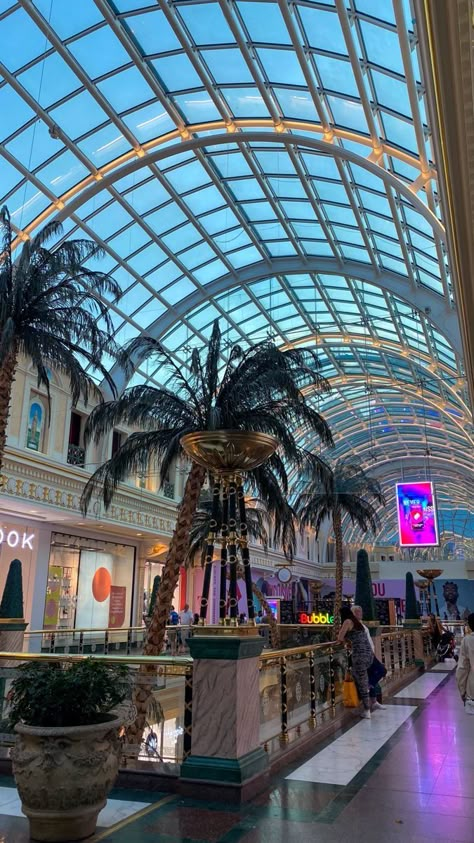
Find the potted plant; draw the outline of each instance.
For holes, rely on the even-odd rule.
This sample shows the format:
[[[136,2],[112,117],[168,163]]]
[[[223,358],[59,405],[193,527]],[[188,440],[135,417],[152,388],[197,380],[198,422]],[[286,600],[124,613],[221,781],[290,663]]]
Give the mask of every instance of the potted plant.
[[[8,694],[10,724],[14,727],[18,737],[11,753],[14,777],[22,803],[22,809],[29,820],[31,838],[52,843],[82,839],[94,834],[98,815],[105,804],[118,772],[121,751],[120,730],[123,720],[112,710],[131,694],[129,672],[126,666],[109,664],[94,658],[66,664],[31,662],[21,666]]]

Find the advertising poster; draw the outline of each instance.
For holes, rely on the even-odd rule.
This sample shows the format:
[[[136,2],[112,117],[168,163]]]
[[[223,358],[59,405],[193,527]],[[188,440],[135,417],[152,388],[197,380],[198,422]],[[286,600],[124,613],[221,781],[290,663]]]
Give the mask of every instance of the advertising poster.
[[[126,604],[126,587],[112,585],[110,589],[109,611],[108,628],[121,628],[123,625],[125,620]]]
[[[43,421],[43,407],[37,402],[31,403],[28,423],[26,447],[33,450],[38,451],[39,449],[41,437]]]
[[[44,620],[43,624],[45,628],[50,627],[56,628],[58,620],[61,585],[61,579],[63,570],[61,566],[50,566],[48,573],[48,583],[45,603]]]
[[[398,517],[400,546],[406,547],[419,546],[435,546],[439,545],[437,519],[433,485],[431,482],[417,482],[415,483],[402,483],[396,484],[397,509]]]
[[[448,580],[439,578],[435,580],[435,584],[439,607],[439,615],[442,620],[466,620],[470,613],[474,612],[474,580],[462,579]],[[432,595],[432,607],[434,612],[434,601]]]

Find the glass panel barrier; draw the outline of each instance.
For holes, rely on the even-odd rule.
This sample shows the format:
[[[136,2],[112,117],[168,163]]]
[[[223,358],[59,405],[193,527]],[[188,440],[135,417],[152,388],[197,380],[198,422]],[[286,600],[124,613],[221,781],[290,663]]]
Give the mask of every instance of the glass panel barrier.
[[[179,765],[191,750],[192,686],[192,660],[185,656],[174,658],[163,656],[157,658],[134,656],[94,655],[90,657],[111,664],[125,664],[129,667],[134,681],[138,678],[141,684],[151,687],[151,695],[147,715],[147,722],[140,746],[128,744],[123,733],[123,746],[122,767],[152,773],[179,774]],[[27,661],[38,661],[65,665],[89,657],[79,654],[8,654],[8,659],[0,659],[0,757],[8,757],[15,737],[8,724],[8,694],[11,683],[18,672],[18,666]],[[131,697],[116,710],[123,716],[125,734],[126,727],[134,721],[136,712]]]

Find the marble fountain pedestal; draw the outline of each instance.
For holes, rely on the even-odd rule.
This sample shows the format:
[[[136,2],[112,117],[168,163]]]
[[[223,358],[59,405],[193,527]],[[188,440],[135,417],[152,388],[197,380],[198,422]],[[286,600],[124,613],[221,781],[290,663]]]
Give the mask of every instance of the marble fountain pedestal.
[[[264,641],[255,627],[237,627],[205,626],[188,641],[193,659],[192,746],[191,754],[181,765],[181,785],[192,784],[192,789],[184,787],[187,792],[195,792],[198,782],[200,796],[206,784],[215,799],[221,790],[223,799],[233,795],[240,799],[247,798],[246,794],[265,785],[269,758],[260,745],[259,657],[263,648]]]

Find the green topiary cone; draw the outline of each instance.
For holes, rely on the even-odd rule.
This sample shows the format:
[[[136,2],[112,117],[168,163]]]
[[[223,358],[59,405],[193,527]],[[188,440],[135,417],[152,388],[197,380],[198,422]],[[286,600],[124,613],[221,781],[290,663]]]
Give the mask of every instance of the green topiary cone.
[[[363,611],[363,619],[366,621],[375,621],[377,618],[373,594],[372,583],[368,555],[365,549],[360,549],[357,554],[356,585],[355,600],[355,604],[361,606]]]
[[[412,621],[420,619],[417,606],[416,595],[412,572],[406,572],[406,595],[405,618],[408,622],[410,620]]]
[[[150,619],[152,617],[157,598],[158,590],[161,581],[161,577],[157,574],[154,578],[151,596],[147,615]]]
[[[23,619],[23,600],[22,577],[22,567],[20,559],[13,559],[10,564],[2,599],[0,606],[0,618],[19,619]]]

